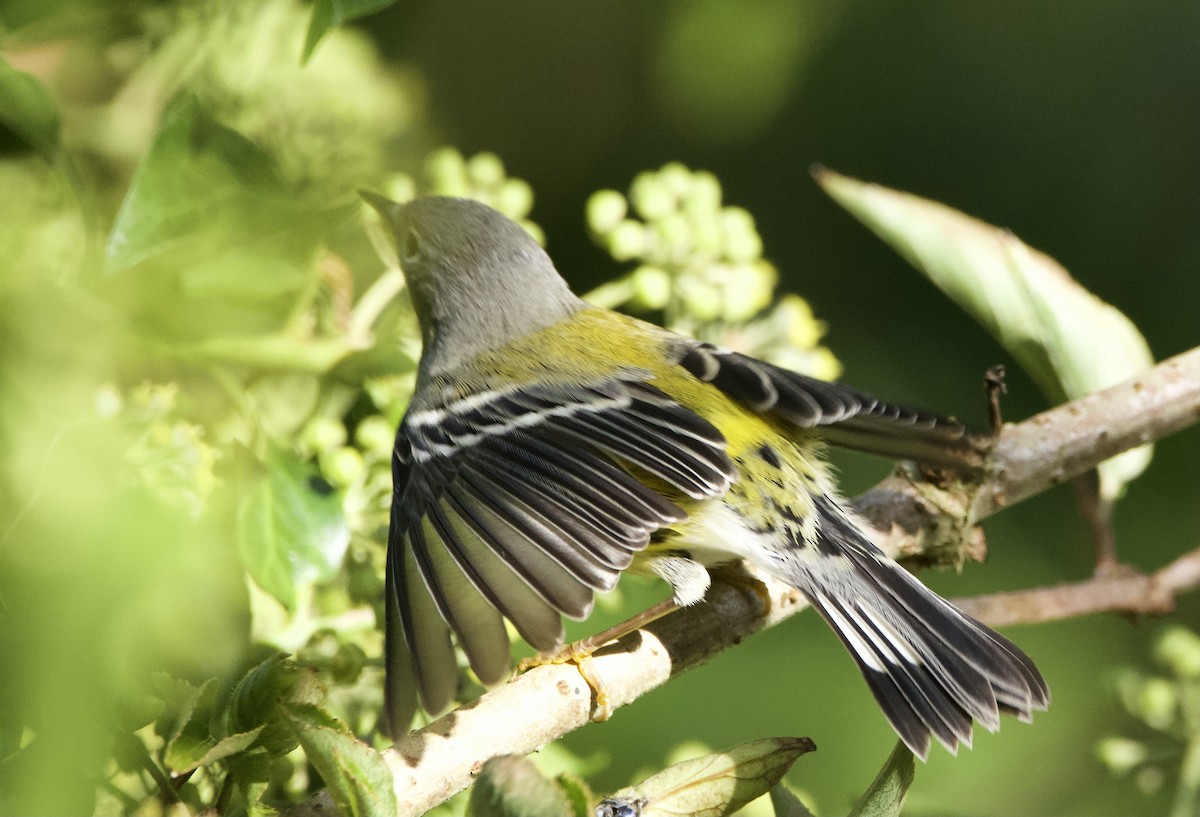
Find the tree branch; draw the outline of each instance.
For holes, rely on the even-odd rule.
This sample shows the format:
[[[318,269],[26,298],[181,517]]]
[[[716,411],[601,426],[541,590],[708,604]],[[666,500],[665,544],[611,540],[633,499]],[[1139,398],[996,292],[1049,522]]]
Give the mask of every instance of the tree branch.
[[[876,540],[890,555],[938,561],[982,555],[983,541],[975,523],[997,511],[1075,477],[1120,452],[1152,441],[1200,421],[1200,352],[1198,348],[1167,361],[1134,380],[1037,415],[1021,424],[1005,425],[988,457],[985,475],[971,483],[943,475],[922,475],[911,465],[903,466],[856,502],[857,511],[876,529]],[[575,666],[541,666],[465,705],[400,741],[384,755],[393,770],[401,814],[419,814],[467,786],[487,758],[506,753],[527,754],[589,722],[593,711],[593,694]],[[759,596],[720,582],[714,584],[704,603],[674,613],[594,655],[592,669],[605,686],[615,710],[759,630],[770,627],[806,606],[797,591],[766,576],[762,580],[772,602],[765,612]],[[1100,577],[1081,583],[961,601],[983,620],[991,624],[1048,620],[1107,610],[1158,612],[1172,609],[1174,594],[1200,585],[1200,554],[1197,550],[1153,574]]]

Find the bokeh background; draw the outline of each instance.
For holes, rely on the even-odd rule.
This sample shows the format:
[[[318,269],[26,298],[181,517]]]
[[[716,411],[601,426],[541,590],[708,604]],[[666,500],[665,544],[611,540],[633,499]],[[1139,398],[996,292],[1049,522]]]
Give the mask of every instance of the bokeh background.
[[[583,205],[597,188],[624,189],[637,172],[673,161],[714,172],[727,200],[752,212],[784,290],[802,294],[830,329],[825,341],[843,363],[845,380],[892,399],[926,406],[983,425],[982,372],[995,363],[1010,363],[1005,416],[1018,420],[1047,407],[1033,385],[987,334],[821,192],[808,175],[814,163],[941,201],[1000,226],[1061,261],[1083,285],[1130,316],[1160,360],[1200,344],[1200,9],[1193,2],[1109,0],[1083,5],[1010,0],[1001,4],[688,0],[602,2],[406,0],[354,23],[380,54],[408,103],[396,107],[411,125],[374,172],[416,171],[423,148],[449,143],[468,154],[493,150],[536,194],[532,212],[560,269],[579,292],[613,277],[619,269],[586,235]],[[717,748],[772,734],[808,735],[819,745],[787,777],[826,813],[845,811],[888,754],[895,740],[842,649],[816,616],[802,614],[564,741],[598,792],[629,784],[639,771],[661,767],[678,743],[698,742]],[[1108,615],[1008,631],[1039,663],[1054,692],[1053,706],[1030,726],[1007,721],[999,735],[977,734],[975,748],[954,759],[938,747],[917,774],[908,809],[927,814],[1158,814],[1167,810],[1171,781],[1153,794],[1109,773],[1095,756],[1098,740],[1133,729],[1113,690],[1119,666],[1148,666],[1150,645],[1163,622]],[[1067,486],[1010,509],[984,524],[991,551],[987,564],[921,577],[944,594],[954,596],[1082,579],[1092,571],[1091,544]],[[1159,444],[1153,463],[1115,510],[1120,555],[1135,567],[1152,570],[1200,543],[1200,430],[1192,428]],[[20,465],[5,472],[5,515],[16,520],[31,479],[57,481],[59,502],[39,523],[40,542],[76,542],[90,518],[116,512],[72,491],[72,480],[103,480],[104,474],[39,460],[40,445],[54,436],[51,419],[37,434],[10,426],[4,433]],[[7,336],[19,344],[49,332],[40,349],[65,368],[29,373],[20,344],[4,349],[8,384],[64,391],[87,381],[106,338],[79,338],[55,316],[55,299],[36,296],[7,311]],[[104,653],[88,640],[87,620],[124,607],[120,583],[76,610],[56,584],[64,568],[34,571],[42,584],[0,582],[12,609],[44,591],[57,604],[31,632],[54,633],[55,644],[8,643],[28,660],[77,675],[86,670],[73,655]],[[31,19],[46,37],[109,44],[133,16],[170,3],[94,4],[0,3],[0,20],[17,33]],[[135,552],[167,560],[164,572],[197,571],[196,600],[224,597],[222,577],[239,582],[235,569],[160,555],[165,541],[205,540],[206,530],[148,517],[140,505],[123,509]],[[103,75],[80,81],[88,66],[79,57],[64,81],[61,66],[42,66],[41,74],[72,107],[65,136],[95,148],[78,94],[83,85],[102,98]],[[206,644],[234,642],[245,620],[210,612],[196,615],[207,636],[158,633],[178,668]],[[110,160],[94,203],[97,220],[111,219],[137,156],[132,148],[125,162]],[[838,454],[847,493],[858,493],[886,473],[887,463]],[[1200,624],[1200,596],[1182,598],[1174,621]],[[96,44],[95,61],[116,79],[122,73]],[[151,131],[103,136],[144,145]],[[5,52],[29,54],[28,45],[7,41]],[[11,390],[0,399],[38,402]],[[93,465],[112,452],[99,443]]]

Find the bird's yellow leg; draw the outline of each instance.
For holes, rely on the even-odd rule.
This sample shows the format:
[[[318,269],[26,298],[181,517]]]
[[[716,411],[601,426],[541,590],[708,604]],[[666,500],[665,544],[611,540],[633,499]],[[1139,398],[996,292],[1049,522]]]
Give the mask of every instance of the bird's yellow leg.
[[[517,673],[521,673],[538,666],[570,663],[575,665],[595,696],[596,706],[593,721],[604,721],[611,717],[612,709],[609,696],[602,680],[596,672],[592,658],[592,654],[607,644],[617,641],[675,610],[678,606],[673,598],[669,598],[626,620],[595,635],[567,644],[556,650],[522,659],[518,664]]]

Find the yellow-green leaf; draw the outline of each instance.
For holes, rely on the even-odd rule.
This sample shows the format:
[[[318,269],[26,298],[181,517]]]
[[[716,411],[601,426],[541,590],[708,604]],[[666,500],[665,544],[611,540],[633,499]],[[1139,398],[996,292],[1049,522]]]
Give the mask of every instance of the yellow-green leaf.
[[[1054,403],[1074,399],[1124,381],[1150,368],[1154,361],[1144,337],[1125,315],[1083,288],[1057,261],[1023,243],[1009,231],[985,223],[942,204],[821,169],[815,176],[826,192],[898,252],[993,334]],[[1100,467],[1102,495],[1109,500],[1119,497],[1125,485],[1141,473],[1149,462],[1153,450],[1148,446],[1124,453]]]
[[[732,814],[746,804],[769,791],[782,777],[798,757],[817,748],[809,738],[782,737],[757,740],[742,744],[724,752],[716,753],[678,763],[629,788],[619,791],[601,803],[596,813],[618,814],[635,813],[643,817],[719,817]]]
[[[899,817],[907,792],[913,781],[915,773],[915,765],[913,753],[899,740],[895,748],[874,780],[857,802],[851,812],[849,817]]]

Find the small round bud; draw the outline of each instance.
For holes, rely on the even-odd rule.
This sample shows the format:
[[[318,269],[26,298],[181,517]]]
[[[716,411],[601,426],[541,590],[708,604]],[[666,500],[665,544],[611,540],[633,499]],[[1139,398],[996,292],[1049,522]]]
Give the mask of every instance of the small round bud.
[[[675,202],[668,188],[660,182],[654,174],[643,172],[636,177],[631,185],[629,199],[635,209],[644,220],[652,221],[662,217],[673,211],[675,207]]]
[[[626,217],[628,210],[627,202],[624,196],[615,190],[600,190],[593,194],[589,199],[586,206],[586,218],[589,228],[598,235],[606,235],[610,232]]]
[[[333,484],[340,487],[345,487],[351,484],[362,474],[364,467],[362,457],[359,451],[352,447],[345,446],[325,453],[321,457],[322,471],[326,478]]]
[[[633,220],[626,219],[617,224],[607,236],[608,251],[617,261],[626,261],[639,257],[646,248],[646,238],[645,229],[641,223]]]
[[[469,190],[465,162],[461,154],[453,148],[446,147],[434,151],[426,160],[426,170],[434,192],[440,195],[464,196]]]
[[[1137,698],[1137,710],[1142,719],[1152,728],[1165,729],[1174,722],[1178,696],[1174,685],[1165,679],[1154,677],[1145,680]]]
[[[1097,758],[1115,775],[1124,775],[1147,759],[1149,752],[1148,747],[1142,742],[1120,737],[1109,737],[1098,742],[1096,749]]]
[[[682,200],[687,197],[691,190],[694,178],[690,170],[684,165],[678,162],[671,162],[664,165],[657,174],[659,182],[667,194],[676,199]]]
[[[1200,678],[1200,635],[1182,626],[1174,626],[1167,630],[1158,641],[1154,653],[1156,658],[1171,669],[1180,678],[1192,679]]]
[[[383,185],[384,194],[395,202],[404,203],[410,201],[416,197],[416,184],[412,177],[406,174],[398,173],[387,178]]]
[[[764,273],[757,265],[743,266],[730,269],[731,274],[725,284],[724,319],[731,322],[743,322],[748,320],[767,306],[773,296],[774,282],[773,277]]]
[[[761,256],[762,244],[751,215],[742,208],[730,207],[723,210],[721,214],[721,226],[725,242],[725,254],[728,259],[735,262],[755,260]]]
[[[661,268],[649,265],[643,265],[634,270],[630,277],[633,288],[634,301],[636,305],[646,309],[656,310],[663,309],[668,303],[671,292],[671,275]]]
[[[508,178],[500,185],[495,197],[497,209],[511,218],[522,218],[528,215],[533,205],[533,192],[531,187],[524,179]]]
[[[669,259],[674,260],[687,255],[692,244],[692,229],[686,218],[677,212],[670,212],[654,222],[654,229],[658,239],[658,255],[665,260]]]
[[[716,320],[722,314],[722,301],[721,294],[716,286],[708,282],[692,277],[680,279],[678,290],[686,312],[690,316],[700,321],[705,322]]]
[[[347,685],[355,683],[366,663],[366,656],[361,647],[352,643],[344,643],[339,646],[332,659],[330,668],[332,676],[337,683]]]
[[[685,208],[689,213],[706,211],[711,213],[719,211],[722,194],[720,183],[715,175],[706,171],[700,171],[692,174],[690,187],[685,200]]]
[[[362,449],[383,456],[389,455],[394,444],[395,431],[385,418],[380,415],[372,415],[361,421],[355,429],[355,440]]]
[[[301,432],[300,438],[302,446],[309,452],[320,453],[332,450],[345,444],[347,437],[346,429],[341,421],[327,417],[317,417],[308,421]]]
[[[531,220],[525,219],[521,219],[517,221],[523,229],[540,245],[544,247],[546,242],[546,237],[544,232],[540,226]]]
[[[466,163],[466,172],[468,180],[475,186],[485,188],[495,188],[503,182],[506,174],[504,166],[501,160],[495,153],[486,151],[473,155]]]

